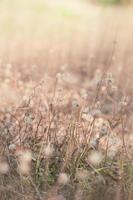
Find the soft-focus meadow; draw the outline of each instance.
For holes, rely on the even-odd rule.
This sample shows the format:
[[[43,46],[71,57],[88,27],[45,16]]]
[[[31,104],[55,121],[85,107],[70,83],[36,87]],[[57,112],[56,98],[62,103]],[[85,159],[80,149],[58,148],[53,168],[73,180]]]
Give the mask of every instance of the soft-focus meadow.
[[[132,125],[133,119],[133,58],[132,54],[133,50],[133,6],[124,2],[120,4],[112,4],[101,1],[51,0],[0,0],[0,200],[133,200],[133,129]]]

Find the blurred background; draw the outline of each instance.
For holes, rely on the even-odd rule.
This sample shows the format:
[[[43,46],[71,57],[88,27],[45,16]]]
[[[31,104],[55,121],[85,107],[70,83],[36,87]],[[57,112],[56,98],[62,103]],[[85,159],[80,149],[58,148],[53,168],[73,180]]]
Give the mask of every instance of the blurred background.
[[[124,87],[127,88],[132,79],[133,65],[133,58],[132,54],[133,50],[133,15],[132,0],[50,0],[0,0],[0,76],[1,92],[1,96],[6,96],[5,100],[8,99],[7,93],[14,98],[16,98],[16,91],[19,90],[24,83],[26,87],[38,83],[47,74],[54,77],[56,73],[67,68],[72,73],[78,78],[79,82],[83,82],[92,77],[96,70],[99,69],[102,71],[110,69],[120,81],[124,81]],[[10,89],[10,93],[6,92]]]

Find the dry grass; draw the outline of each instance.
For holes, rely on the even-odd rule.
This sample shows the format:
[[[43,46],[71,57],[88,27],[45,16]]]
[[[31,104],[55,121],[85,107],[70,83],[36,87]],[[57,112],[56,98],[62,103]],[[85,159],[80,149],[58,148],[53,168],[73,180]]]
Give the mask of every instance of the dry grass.
[[[109,192],[115,196],[119,196],[122,192],[127,195],[132,184],[132,109],[132,93],[127,96],[123,96],[122,91],[115,83],[112,74],[108,73],[98,79],[97,72],[91,81],[87,89],[76,89],[72,87],[71,78],[69,83],[64,80],[64,72],[60,72],[56,76],[54,84],[48,87],[52,81],[47,78],[33,89],[33,93],[17,107],[8,107],[1,109],[1,161],[0,165],[1,179],[1,199],[28,199],[30,196],[34,196],[34,199],[46,199],[47,195],[58,196],[60,192],[66,199],[78,199],[79,195],[76,195],[75,192],[81,195],[80,199],[90,199],[94,189],[95,194],[93,198],[97,198],[96,191],[98,196],[103,191],[106,200],[106,192]],[[117,186],[121,187],[119,192]],[[112,184],[116,186],[113,189]],[[101,199],[104,198],[102,193]]]

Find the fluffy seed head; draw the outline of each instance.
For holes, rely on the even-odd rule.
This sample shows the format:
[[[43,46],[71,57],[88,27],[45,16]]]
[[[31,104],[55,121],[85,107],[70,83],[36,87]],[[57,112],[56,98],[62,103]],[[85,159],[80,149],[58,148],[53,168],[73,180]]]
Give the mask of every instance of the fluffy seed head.
[[[22,173],[20,174],[27,175],[31,172],[30,171],[31,167],[30,166],[28,163],[24,162],[22,163],[20,163],[19,167],[19,171]]]
[[[27,151],[29,150],[25,151],[24,151],[21,156],[20,158],[22,163],[23,162],[30,163],[32,159],[32,156],[31,151]]]
[[[69,176],[65,173],[60,173],[58,179],[58,183],[62,185],[66,185],[70,180]]]
[[[73,99],[72,102],[72,108],[73,110],[78,109],[80,105],[79,104],[78,100],[77,99]]]
[[[103,156],[101,152],[96,151],[92,151],[88,157],[88,160],[91,164],[96,165],[100,164],[102,162],[103,158]]]
[[[53,156],[54,150],[53,146],[50,144],[49,144],[45,146],[44,151],[44,156],[47,158],[51,158]]]
[[[88,171],[84,169],[80,169],[82,170],[78,170],[76,174],[76,178],[80,181],[85,181],[88,177]]]
[[[29,174],[31,167],[32,155],[31,151],[27,150],[24,151],[23,150],[19,158],[19,166],[18,167],[20,172],[25,175]]]
[[[0,173],[2,174],[6,174],[9,170],[9,166],[7,162],[5,161],[1,161],[0,164]]]

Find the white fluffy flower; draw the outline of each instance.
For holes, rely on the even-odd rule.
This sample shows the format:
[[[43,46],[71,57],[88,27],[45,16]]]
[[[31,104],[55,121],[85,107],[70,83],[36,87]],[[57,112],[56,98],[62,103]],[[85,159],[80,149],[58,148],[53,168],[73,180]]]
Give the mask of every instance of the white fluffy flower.
[[[44,151],[44,156],[47,158],[51,158],[53,156],[54,150],[53,146],[51,144],[47,144],[49,145],[45,146]]]
[[[91,164],[96,165],[100,164],[102,162],[103,158],[103,156],[101,152],[96,151],[92,151],[88,157],[88,160]]]
[[[58,179],[58,183],[62,185],[66,185],[70,180],[69,176],[65,173],[60,173]]]
[[[6,174],[9,170],[9,166],[7,162],[5,161],[1,161],[0,164],[0,173],[2,174]]]

